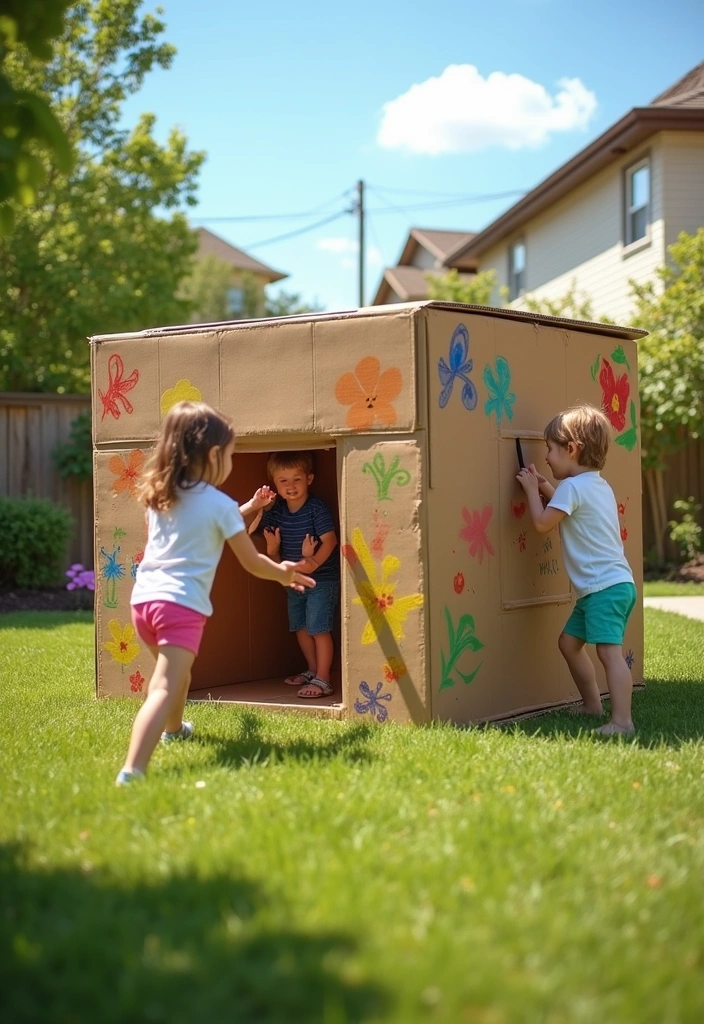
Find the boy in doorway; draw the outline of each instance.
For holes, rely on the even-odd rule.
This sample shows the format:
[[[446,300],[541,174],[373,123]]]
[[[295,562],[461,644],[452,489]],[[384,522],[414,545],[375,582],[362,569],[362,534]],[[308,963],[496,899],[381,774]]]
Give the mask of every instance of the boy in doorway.
[[[307,560],[306,571],[316,582],[316,587],[304,593],[287,592],[289,627],[296,635],[307,664],[307,670],[287,677],[286,684],[298,687],[298,697],[314,699],[333,694],[330,678],[333,655],[332,629],[340,592],[340,563],[336,552],[337,540],[332,512],[325,502],[308,492],[314,478],[311,452],[294,451],[272,453],[267,464],[267,471],[278,496],[264,512],[255,530],[263,533],[268,556],[276,561],[292,559],[291,552],[298,552],[294,561]]]

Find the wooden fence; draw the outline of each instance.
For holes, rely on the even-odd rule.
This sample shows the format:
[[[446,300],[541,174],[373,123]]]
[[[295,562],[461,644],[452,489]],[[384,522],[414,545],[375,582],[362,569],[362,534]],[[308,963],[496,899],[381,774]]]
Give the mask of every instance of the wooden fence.
[[[68,440],[72,421],[81,413],[90,409],[90,397],[86,395],[65,395],[10,393],[0,393],[0,496],[22,496],[31,493],[38,497],[46,497],[68,508],[76,523],[69,553],[69,563],[80,562],[86,567],[93,568],[93,500],[91,482],[79,483],[72,478],[62,479],[55,466],[51,454],[57,443]],[[664,481],[668,511],[671,515],[674,499],[693,497],[704,504],[704,442],[692,441],[686,448],[670,459]],[[654,546],[654,531],[647,496],[643,493],[644,553],[650,552]]]
[[[71,423],[81,413],[90,410],[90,395],[62,395],[0,392],[0,496],[19,497],[29,495],[48,499],[67,508],[74,517],[75,525],[68,556],[68,565],[79,561],[87,568],[93,568],[93,499],[91,481],[80,483],[73,478],[62,479],[52,459],[52,452],[58,443],[69,440]]]

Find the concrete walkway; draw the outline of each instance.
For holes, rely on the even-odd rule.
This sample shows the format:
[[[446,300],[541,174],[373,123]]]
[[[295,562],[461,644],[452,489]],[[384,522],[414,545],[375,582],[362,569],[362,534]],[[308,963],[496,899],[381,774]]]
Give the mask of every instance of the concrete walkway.
[[[704,597],[694,596],[674,596],[670,597],[644,597],[643,602],[644,607],[648,607],[679,614],[688,617],[704,621]]]

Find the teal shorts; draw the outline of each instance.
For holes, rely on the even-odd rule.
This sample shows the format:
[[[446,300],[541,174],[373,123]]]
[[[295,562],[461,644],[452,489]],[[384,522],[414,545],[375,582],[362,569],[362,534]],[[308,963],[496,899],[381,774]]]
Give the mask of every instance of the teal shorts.
[[[599,591],[579,598],[564,628],[563,632],[589,643],[622,645],[627,622],[636,602],[637,596],[635,586],[631,583],[620,583]]]

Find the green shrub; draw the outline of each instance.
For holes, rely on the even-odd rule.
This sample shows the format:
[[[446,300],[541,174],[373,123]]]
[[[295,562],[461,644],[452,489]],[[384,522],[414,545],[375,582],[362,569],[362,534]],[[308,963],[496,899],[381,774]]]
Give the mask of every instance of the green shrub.
[[[675,510],[681,513],[680,521],[673,520],[669,521],[670,533],[670,539],[678,546],[682,560],[692,560],[702,551],[702,528],[698,521],[702,506],[695,501],[694,497],[690,496],[689,499],[680,499],[675,501],[673,506]]]
[[[92,455],[92,434],[91,415],[89,411],[83,411],[72,421],[68,440],[57,445],[52,452],[52,457],[61,477],[65,478],[73,476],[82,481],[90,480],[93,472]]]
[[[25,498],[0,498],[0,586],[33,589],[54,585],[62,580],[74,521],[70,513],[64,508],[56,505],[47,499]]]

